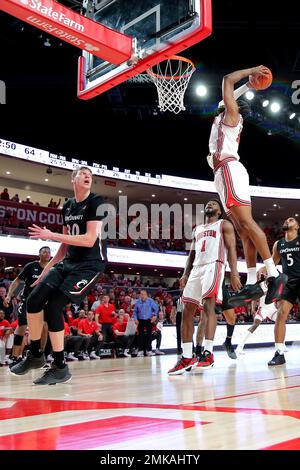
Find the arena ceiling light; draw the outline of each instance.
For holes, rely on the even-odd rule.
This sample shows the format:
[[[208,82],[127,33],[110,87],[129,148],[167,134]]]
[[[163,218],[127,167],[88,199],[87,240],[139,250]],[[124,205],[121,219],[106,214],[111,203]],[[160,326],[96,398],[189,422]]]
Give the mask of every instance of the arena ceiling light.
[[[268,106],[269,104],[269,100],[264,100],[262,104],[262,105],[264,108]]]
[[[6,174],[9,175],[12,173],[10,171],[6,171]]]
[[[289,116],[290,121],[291,120],[295,118],[296,114],[294,111],[293,114],[292,112]]]
[[[199,84],[196,88],[196,92],[197,96],[202,97],[206,96],[207,94],[207,87],[205,85],[201,84]]]
[[[245,95],[246,99],[250,101],[254,99],[255,95],[253,92],[254,91],[247,91]]]
[[[273,114],[274,113],[278,113],[280,111],[281,107],[279,103],[277,102],[272,102],[270,106],[270,108]]]

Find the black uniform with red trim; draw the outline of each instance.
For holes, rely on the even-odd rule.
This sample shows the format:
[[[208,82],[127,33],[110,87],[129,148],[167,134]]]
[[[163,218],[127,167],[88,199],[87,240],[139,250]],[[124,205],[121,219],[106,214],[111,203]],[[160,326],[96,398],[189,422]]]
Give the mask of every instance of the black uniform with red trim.
[[[18,306],[18,322],[19,326],[23,326],[27,325],[26,299],[33,289],[31,286],[39,277],[43,270],[42,266],[40,265],[39,261],[35,261],[28,263],[24,266],[23,270],[19,274],[17,278],[25,282],[25,285],[20,296],[21,300]]]
[[[105,268],[107,257],[106,241],[101,239],[100,234],[92,247],[81,247],[68,245],[66,256],[63,261],[54,266],[45,277],[44,282],[54,288],[58,288],[68,296],[73,303],[80,303],[90,290],[98,281]],[[103,198],[91,192],[86,199],[80,202],[76,202],[75,198],[68,199],[63,208],[63,212],[64,226],[66,226],[70,235],[82,235],[86,233],[87,229],[87,223],[90,221],[100,221],[104,218],[104,214],[100,214],[99,208],[104,202]]]
[[[277,250],[280,256],[283,270],[283,273],[288,276],[288,281],[285,287],[282,292],[281,299],[286,300],[292,304],[294,304],[300,297],[300,236],[298,235],[294,240],[288,241],[283,238],[278,241],[277,246]]]

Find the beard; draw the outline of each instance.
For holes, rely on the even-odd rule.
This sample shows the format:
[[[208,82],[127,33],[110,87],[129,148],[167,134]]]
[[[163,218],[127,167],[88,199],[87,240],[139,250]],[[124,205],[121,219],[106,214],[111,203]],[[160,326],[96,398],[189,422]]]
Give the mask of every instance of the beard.
[[[286,232],[289,230],[289,226],[285,224],[286,225],[283,225],[282,229],[285,233]]]
[[[215,209],[206,209],[205,211],[205,215],[208,216],[216,216],[217,214],[217,210]]]

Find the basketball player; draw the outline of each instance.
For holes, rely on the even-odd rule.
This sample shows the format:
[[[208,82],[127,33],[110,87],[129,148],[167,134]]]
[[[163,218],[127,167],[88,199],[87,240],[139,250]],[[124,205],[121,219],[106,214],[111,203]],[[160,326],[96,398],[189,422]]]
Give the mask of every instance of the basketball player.
[[[193,241],[183,276],[180,281],[180,288],[184,288],[182,299],[184,306],[182,318],[182,330],[183,354],[174,367],[168,371],[169,375],[178,375],[197,367],[197,359],[192,355],[194,324],[194,314],[198,306],[203,305],[205,315],[207,320],[205,345],[200,367],[211,367],[214,363],[213,352],[213,343],[216,327],[215,305],[222,302],[222,287],[227,259],[231,270],[231,283],[234,290],[241,289],[241,284],[237,268],[236,241],[233,227],[230,222],[221,219],[222,213],[221,203],[216,200],[210,200],[205,207],[205,224],[197,226],[194,231]]]
[[[216,307],[215,312],[217,315],[219,308],[225,318],[226,322],[227,334],[223,347],[227,354],[231,359],[236,359],[237,357],[232,344],[232,338],[235,326],[236,318],[235,311],[228,304],[228,300],[230,297],[230,295],[224,279],[222,288],[223,292],[223,300],[221,305]],[[198,358],[198,363],[201,362],[202,348],[203,341],[205,336],[206,324],[206,319],[203,314],[200,321],[198,325],[196,339],[196,355]]]
[[[259,306],[257,311],[254,317],[254,321],[251,327],[247,331],[244,337],[237,347],[235,352],[240,355],[245,354],[244,347],[249,337],[252,335],[262,322],[263,320],[268,319],[274,322],[276,321],[278,308],[276,302],[268,305],[265,304],[265,295],[259,299]],[[267,288],[263,282],[262,287],[266,295]]]
[[[14,340],[12,354],[13,363],[9,365],[11,369],[16,363],[21,362],[20,353],[27,325],[26,304],[26,300],[33,288],[31,286],[39,277],[45,267],[48,263],[51,257],[50,249],[47,245],[39,249],[39,260],[31,262],[26,264],[23,269],[14,281],[10,285],[7,295],[4,301],[4,305],[8,306],[14,293],[19,286],[21,281],[24,281],[25,285],[20,297],[21,301],[18,307],[18,325],[14,333]],[[41,349],[44,349],[47,339],[48,331],[47,324],[44,323],[43,328]]]
[[[208,162],[213,169],[215,174],[214,183],[226,213],[233,222],[242,241],[248,270],[248,275],[246,284],[242,290],[229,299],[229,305],[233,307],[244,305],[263,296],[263,291],[257,282],[256,273],[257,250],[266,266],[268,288],[265,303],[269,304],[279,299],[280,295],[285,284],[285,278],[276,268],[270,252],[265,234],[253,219],[252,215],[249,185],[249,176],[244,166],[240,164],[238,150],[244,119],[250,111],[249,106],[246,102],[236,99],[250,87],[249,82],[235,91],[234,87],[236,83],[250,75],[267,75],[266,67],[262,66],[232,72],[224,77],[222,87],[223,99],[218,110],[219,114],[215,119],[210,133]]]
[[[273,258],[275,265],[281,261],[283,273],[287,276],[287,283],[281,295],[275,326],[275,354],[271,361],[267,362],[269,366],[275,366],[285,364],[284,352],[285,346],[284,342],[285,338],[285,323],[289,313],[296,301],[300,299],[300,246],[299,223],[294,217],[287,218],[282,226],[285,236],[276,242],[273,247]],[[264,274],[263,268],[258,272]]]
[[[35,225],[29,228],[30,238],[59,241],[61,244],[54,258],[50,261],[34,284],[36,286],[30,294],[27,300],[27,316],[31,342],[31,349],[20,363],[11,368],[11,372],[17,375],[26,374],[29,370],[42,367],[45,363],[45,358],[40,345],[42,327],[44,314],[48,325],[54,360],[50,369],[47,370],[41,378],[36,379],[33,383],[37,385],[52,385],[57,383],[70,381],[72,377],[67,366],[64,361],[64,322],[62,313],[65,306],[70,303],[80,303],[97,282],[105,267],[106,253],[106,248],[101,238],[101,221],[103,217],[99,215],[98,208],[104,202],[101,197],[91,193],[92,179],[92,174],[89,168],[81,167],[72,173],[72,180],[75,197],[68,200],[63,206],[63,217],[64,223],[63,234],[54,233],[46,228],[41,228]]]

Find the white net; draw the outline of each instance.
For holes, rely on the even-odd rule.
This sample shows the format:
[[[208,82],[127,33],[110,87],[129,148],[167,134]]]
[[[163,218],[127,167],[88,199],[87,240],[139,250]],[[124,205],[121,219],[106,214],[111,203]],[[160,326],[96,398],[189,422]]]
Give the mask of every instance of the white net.
[[[177,114],[186,109],[184,105],[184,96],[191,77],[195,69],[194,64],[189,60],[183,57],[178,56],[174,56],[148,69],[147,72],[156,86],[158,93],[159,109],[164,112],[169,111]]]

